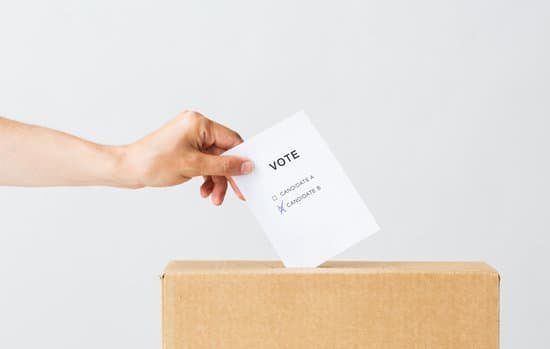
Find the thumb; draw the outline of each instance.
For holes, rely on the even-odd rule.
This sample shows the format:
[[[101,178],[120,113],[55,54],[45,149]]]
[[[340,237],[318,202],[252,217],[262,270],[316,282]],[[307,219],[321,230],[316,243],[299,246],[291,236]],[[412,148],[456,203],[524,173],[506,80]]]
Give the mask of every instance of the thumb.
[[[224,176],[233,176],[250,174],[254,167],[253,162],[247,159],[236,156],[221,156],[217,155],[203,154],[199,159],[200,171],[199,175]]]

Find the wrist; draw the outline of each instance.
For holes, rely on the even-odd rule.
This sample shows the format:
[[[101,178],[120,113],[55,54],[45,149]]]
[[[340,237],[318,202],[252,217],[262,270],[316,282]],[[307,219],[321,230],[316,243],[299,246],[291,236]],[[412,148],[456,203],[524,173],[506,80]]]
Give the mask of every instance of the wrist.
[[[109,176],[112,187],[113,186],[122,188],[137,189],[145,187],[138,175],[138,172],[132,160],[131,151],[131,145],[124,145],[120,146],[106,146],[106,150],[110,155],[112,159],[112,164]]]

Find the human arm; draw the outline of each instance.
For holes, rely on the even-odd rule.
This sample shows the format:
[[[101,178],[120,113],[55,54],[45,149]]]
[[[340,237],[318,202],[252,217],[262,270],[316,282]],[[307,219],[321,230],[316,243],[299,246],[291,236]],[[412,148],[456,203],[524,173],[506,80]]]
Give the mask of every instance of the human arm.
[[[69,134],[39,126],[25,124],[0,117],[0,185],[23,186],[85,186],[96,185],[132,188],[172,186],[183,183],[196,176],[204,176],[205,180],[201,188],[201,195],[206,196],[212,195],[213,204],[222,204],[229,180],[238,196],[242,196],[231,180],[231,176],[249,173],[254,165],[246,159],[233,156],[219,156],[226,150],[242,142],[237,133],[195,112],[188,111],[182,113],[154,132],[135,142],[128,145],[117,146],[97,144]]]

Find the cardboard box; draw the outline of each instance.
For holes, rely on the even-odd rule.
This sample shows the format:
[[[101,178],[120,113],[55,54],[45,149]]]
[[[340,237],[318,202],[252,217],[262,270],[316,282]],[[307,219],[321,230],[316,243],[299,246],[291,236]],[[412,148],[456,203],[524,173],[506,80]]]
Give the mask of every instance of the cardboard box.
[[[499,276],[496,270],[484,263],[472,262],[329,262],[316,269],[285,269],[280,262],[262,261],[175,261],[168,265],[162,277],[163,309],[163,349],[198,348],[488,348],[499,348]]]

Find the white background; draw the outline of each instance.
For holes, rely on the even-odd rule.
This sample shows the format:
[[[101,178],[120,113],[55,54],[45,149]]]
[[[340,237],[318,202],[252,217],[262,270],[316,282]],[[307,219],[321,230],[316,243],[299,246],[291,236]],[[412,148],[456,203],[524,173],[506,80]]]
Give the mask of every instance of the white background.
[[[550,341],[549,213],[550,205],[549,127],[550,107],[550,3],[542,1],[335,1],[330,5],[318,1],[228,2],[186,1],[0,1],[0,115],[54,127],[99,142],[117,144],[131,142],[160,125],[183,109],[195,109],[238,130],[246,138],[302,108],[308,112],[373,212],[383,230],[339,257],[373,260],[485,260],[502,272],[502,343],[504,348],[545,348]],[[0,188],[0,348],[158,348],[160,344],[160,272],[170,259],[273,259],[277,257],[246,206],[230,196],[220,209],[198,197],[198,180],[170,189],[123,190],[108,188]]]

